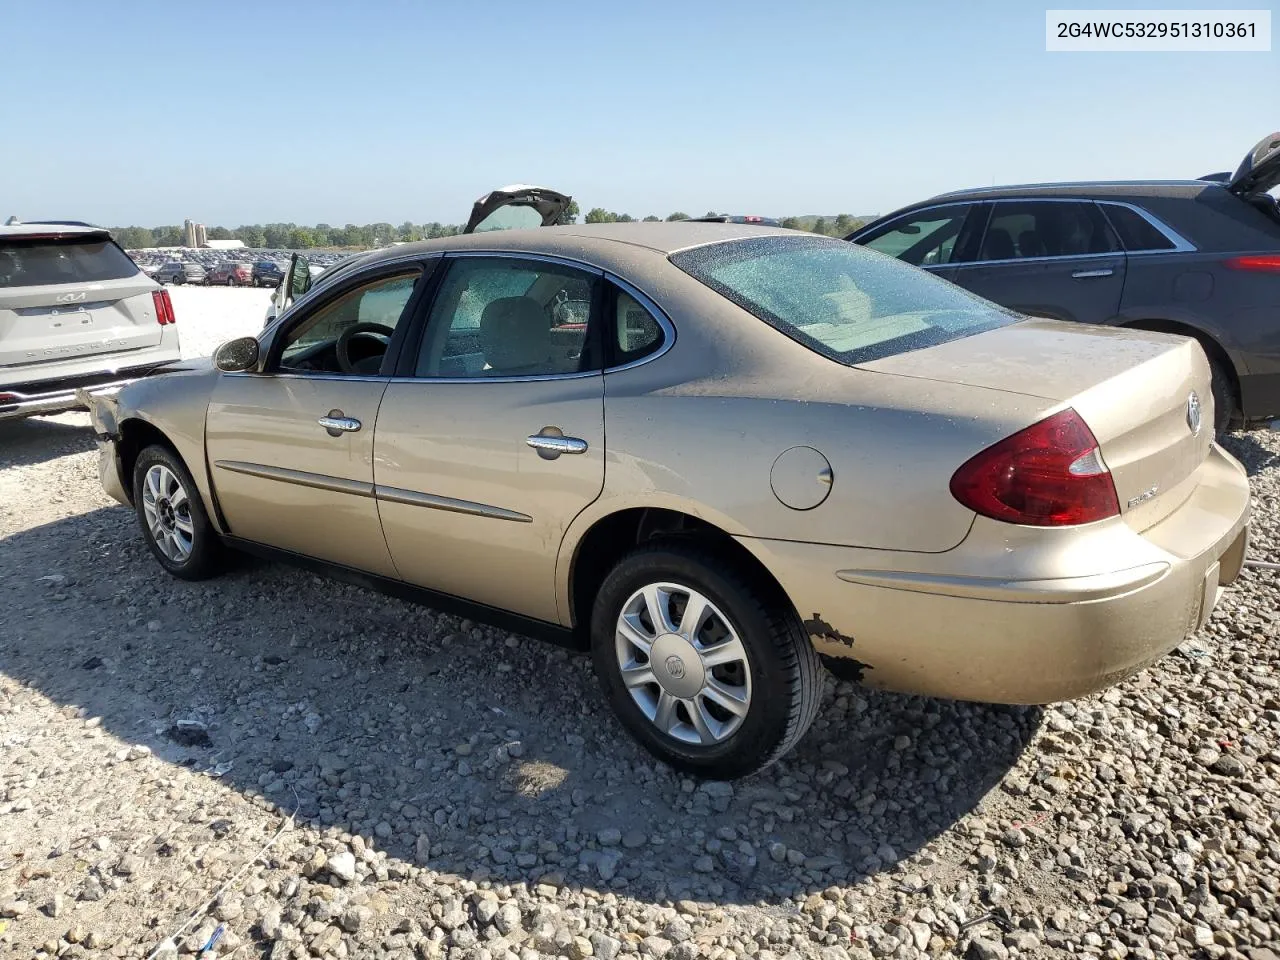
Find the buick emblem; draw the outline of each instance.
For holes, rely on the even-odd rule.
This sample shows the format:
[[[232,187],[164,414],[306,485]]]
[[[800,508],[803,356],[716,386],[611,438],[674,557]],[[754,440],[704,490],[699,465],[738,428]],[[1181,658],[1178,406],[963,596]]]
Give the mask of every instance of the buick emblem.
[[[1188,426],[1194,436],[1199,434],[1202,426],[1202,415],[1201,404],[1198,396],[1193,390],[1189,396],[1187,401],[1186,420]]]
[[[675,680],[682,680],[685,676],[685,667],[680,657],[673,655],[666,658],[665,663],[666,670],[671,678]]]

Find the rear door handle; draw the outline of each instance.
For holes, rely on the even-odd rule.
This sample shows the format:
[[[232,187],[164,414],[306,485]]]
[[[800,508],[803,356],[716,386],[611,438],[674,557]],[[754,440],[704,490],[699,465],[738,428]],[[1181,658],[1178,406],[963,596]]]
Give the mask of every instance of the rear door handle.
[[[1111,276],[1115,272],[1110,268],[1102,268],[1104,269],[1082,270],[1073,272],[1071,276],[1078,279],[1087,278],[1095,278]]]
[[[588,449],[588,442],[580,438],[541,434],[536,434],[528,437],[526,441],[527,445],[538,451],[539,455],[545,459],[554,459],[563,454],[584,454]]]
[[[359,419],[347,417],[339,410],[332,410],[328,415],[320,417],[317,422],[332,436],[336,437],[344,433],[358,432],[363,425]]]

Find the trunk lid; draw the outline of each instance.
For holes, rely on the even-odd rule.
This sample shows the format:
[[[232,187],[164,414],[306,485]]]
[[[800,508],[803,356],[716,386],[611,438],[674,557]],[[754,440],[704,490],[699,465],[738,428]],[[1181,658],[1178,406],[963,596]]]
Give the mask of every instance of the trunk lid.
[[[81,232],[69,234],[36,234],[0,236],[0,368],[12,369],[54,361],[125,352],[158,346],[164,330],[158,323],[150,292],[159,288],[104,233]]]
[[[1076,410],[1095,435],[1115,484],[1122,515],[1133,528],[1143,530],[1167,516],[1189,497],[1194,487],[1193,473],[1208,455],[1213,437],[1213,406],[1208,362],[1196,340],[1173,335],[1043,320],[1028,320],[937,346],[892,356],[861,365],[862,369],[997,390],[1044,399],[1044,416],[1068,405]]]
[[[1227,182],[1227,188],[1232,192],[1244,198],[1266,193],[1280,184],[1280,130],[1266,136],[1253,147]]]

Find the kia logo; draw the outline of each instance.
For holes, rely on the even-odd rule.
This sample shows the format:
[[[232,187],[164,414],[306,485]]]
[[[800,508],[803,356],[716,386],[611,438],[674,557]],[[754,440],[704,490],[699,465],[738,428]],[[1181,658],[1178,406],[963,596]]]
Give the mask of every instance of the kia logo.
[[[61,295],[56,298],[56,303],[71,303],[85,300],[86,296],[86,292],[81,292],[79,293],[69,293]]]

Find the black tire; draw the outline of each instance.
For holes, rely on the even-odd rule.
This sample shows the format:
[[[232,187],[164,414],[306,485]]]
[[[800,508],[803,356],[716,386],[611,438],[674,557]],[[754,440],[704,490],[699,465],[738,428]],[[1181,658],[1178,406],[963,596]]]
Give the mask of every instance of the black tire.
[[[678,770],[699,777],[727,780],[745,776],[765,768],[792,750],[817,716],[824,676],[820,660],[795,612],[772,585],[764,586],[713,552],[699,546],[671,542],[637,547],[621,559],[608,575],[598,593],[591,619],[591,645],[595,670],[606,698],[626,728],[649,752]],[[698,590],[721,611],[743,644],[751,674],[751,690],[748,708],[737,729],[720,742],[705,745],[685,742],[658,728],[640,708],[624,683],[616,649],[616,625],[627,601],[645,585],[667,582]]]
[[[1226,432],[1236,414],[1236,405],[1232,377],[1220,362],[1210,357],[1211,383],[1215,412],[1214,424],[1215,434],[1221,436]]]
[[[203,580],[218,574],[223,568],[224,546],[210,523],[199,492],[188,470],[174,451],[162,445],[151,445],[142,450],[135,464],[132,478],[134,507],[143,537],[154,556],[170,574],[185,580]],[[190,528],[190,548],[185,557],[173,555],[160,545],[148,517],[149,504],[155,504],[156,498],[145,491],[148,474],[155,467],[163,467],[174,477],[186,496],[176,511],[169,507],[170,522],[166,521],[170,531],[183,522]],[[165,496],[161,498],[167,505],[169,498]]]
[[[237,285],[237,281],[235,275],[229,275],[225,284],[230,287]]]

